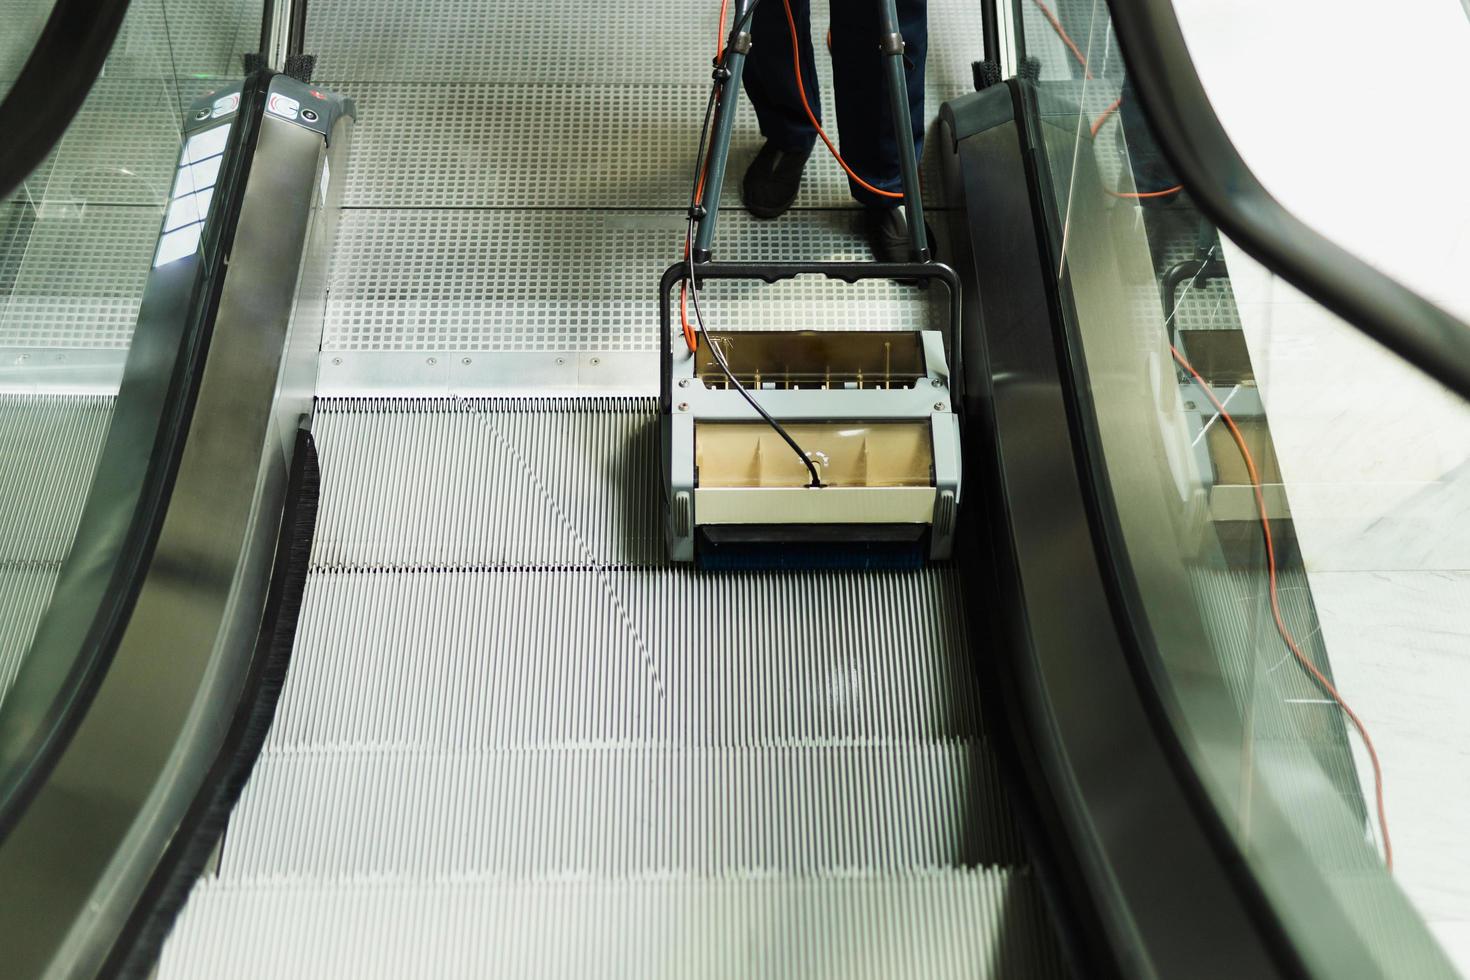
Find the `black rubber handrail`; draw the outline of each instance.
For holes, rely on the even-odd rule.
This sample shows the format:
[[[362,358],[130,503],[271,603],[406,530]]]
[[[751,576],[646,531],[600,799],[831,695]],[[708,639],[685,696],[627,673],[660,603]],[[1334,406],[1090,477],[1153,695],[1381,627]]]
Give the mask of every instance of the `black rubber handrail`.
[[[45,159],[67,130],[89,94],[114,43],[128,9],[130,0],[57,0],[48,19],[21,72],[0,107],[0,200],[9,196]]]
[[[1310,228],[1276,201],[1246,165],[1215,114],[1187,48],[1172,0],[1108,0],[1114,26],[1134,88],[1157,141],[1192,200],[1221,230],[1258,261],[1364,333],[1461,396],[1470,399],[1470,326]]]

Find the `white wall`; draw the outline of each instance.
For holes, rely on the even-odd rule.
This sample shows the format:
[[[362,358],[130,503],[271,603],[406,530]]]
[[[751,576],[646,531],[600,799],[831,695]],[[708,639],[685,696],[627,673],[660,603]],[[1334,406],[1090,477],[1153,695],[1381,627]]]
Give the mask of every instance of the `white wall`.
[[[1464,972],[1470,969],[1470,409],[1227,246],[1227,260],[1291,503],[1325,640],[1343,694],[1367,723],[1381,754],[1397,862],[1396,877]],[[1217,113],[1246,161],[1283,205],[1331,239],[1470,322],[1470,18],[1457,0],[1176,0],[1187,42]]]

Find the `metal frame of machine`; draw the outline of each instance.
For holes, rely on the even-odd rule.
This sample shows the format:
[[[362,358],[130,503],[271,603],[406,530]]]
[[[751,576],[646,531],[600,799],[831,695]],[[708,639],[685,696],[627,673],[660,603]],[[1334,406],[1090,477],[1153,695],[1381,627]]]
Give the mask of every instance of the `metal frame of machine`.
[[[915,543],[930,560],[949,558],[960,495],[960,438],[951,378],[960,376],[961,291],[957,275],[948,267],[933,261],[927,235],[906,87],[904,51],[894,0],[880,0],[881,33],[878,38],[903,183],[903,201],[911,238],[911,263],[713,263],[712,248],[745,61],[752,42],[748,28],[754,0],[736,0],[734,25],[713,70],[710,106],[714,126],[702,172],[691,197],[686,260],[669,267],[660,283],[661,397],[666,525],[670,557],[677,562],[696,559],[701,528],[740,526],[743,545],[766,543],[773,550],[787,543],[856,543],[863,564],[875,557],[866,547],[898,543],[911,561]],[[746,279],[772,283],[806,273],[852,282],[864,279],[888,279],[918,283],[940,280],[949,291],[949,365],[942,335],[927,331],[923,339],[924,373],[908,385],[862,388],[810,383],[748,393],[712,342],[713,356],[734,390],[708,388],[696,372],[694,352],[676,362],[673,354],[671,292],[678,285],[692,293],[701,334],[710,339],[698,307],[698,288],[706,279]],[[917,420],[930,422],[932,464],[926,486],[827,486],[820,477],[815,457],[789,436],[782,422],[814,422],[836,427]],[[807,486],[747,486],[722,488],[734,506],[699,506],[710,490],[701,488],[696,458],[697,428],[703,423],[763,420],[782,438],[812,474]],[[785,564],[783,556],[769,552],[756,563]]]
[[[960,376],[959,349],[952,332],[950,347],[953,364],[946,358],[943,334],[935,330],[921,333],[925,373],[912,387],[845,389],[760,390],[763,406],[784,421],[865,423],[922,420],[930,422],[934,465],[927,557],[936,561],[950,557],[955,519],[960,500],[961,469],[956,380]],[[688,276],[687,265],[679,264],[666,271],[660,286],[661,337],[661,410],[669,556],[677,562],[695,559],[697,531],[704,523],[698,509],[700,491],[695,462],[695,426],[701,422],[759,421],[759,417],[738,391],[707,387],[696,375],[694,354],[676,358],[671,347],[673,290]],[[865,278],[909,277],[942,282],[949,292],[951,332],[959,323],[961,295],[956,274],[946,266],[933,262],[921,264],[843,263],[706,263],[695,267],[698,277],[716,279],[757,279],[770,283],[804,274],[820,274],[849,281]],[[801,494],[863,493],[868,489],[832,487],[793,490]],[[865,521],[844,520],[841,526],[880,522],[881,510]],[[772,525],[782,524],[778,510],[772,510]],[[797,508],[808,515],[801,523],[813,523],[809,509]]]

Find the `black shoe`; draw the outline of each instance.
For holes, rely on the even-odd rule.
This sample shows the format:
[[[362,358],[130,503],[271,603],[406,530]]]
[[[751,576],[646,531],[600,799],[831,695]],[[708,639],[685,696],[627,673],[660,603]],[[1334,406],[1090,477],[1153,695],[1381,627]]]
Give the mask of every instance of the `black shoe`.
[[[888,263],[902,263],[912,261],[912,248],[907,224],[903,210],[897,207],[865,207],[866,222],[871,246],[877,261]],[[933,259],[937,260],[938,247],[931,225],[926,221],[927,242]]]
[[[811,151],[796,153],[780,150],[767,141],[746,170],[742,184],[743,201],[750,214],[759,219],[774,219],[788,210],[797,196],[804,168]]]

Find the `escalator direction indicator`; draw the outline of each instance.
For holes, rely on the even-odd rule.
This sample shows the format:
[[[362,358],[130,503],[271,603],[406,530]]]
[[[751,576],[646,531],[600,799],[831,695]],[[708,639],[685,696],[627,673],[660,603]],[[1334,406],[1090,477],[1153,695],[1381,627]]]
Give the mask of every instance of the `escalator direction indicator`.
[[[267,110],[271,113],[290,120],[298,119],[300,105],[298,101],[280,93],[271,93],[268,98],[267,105]]]

